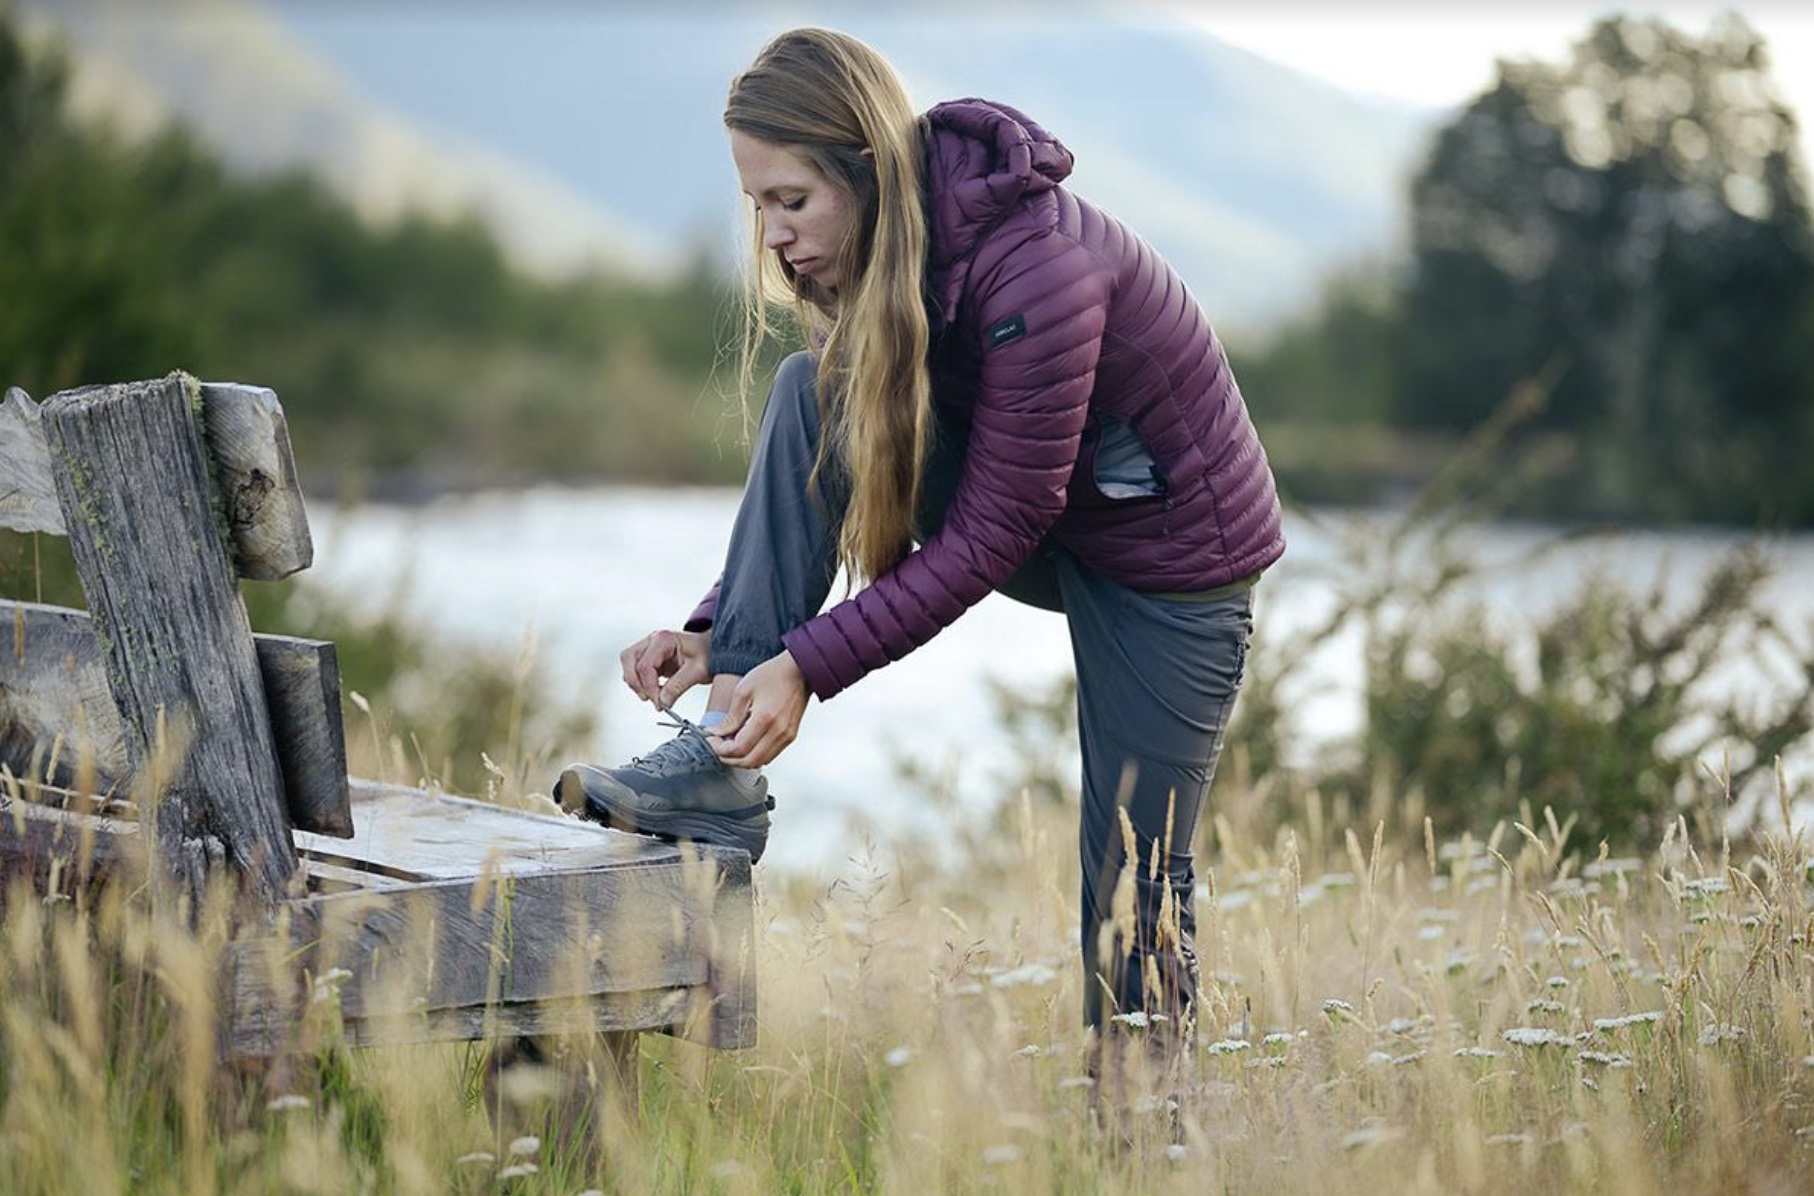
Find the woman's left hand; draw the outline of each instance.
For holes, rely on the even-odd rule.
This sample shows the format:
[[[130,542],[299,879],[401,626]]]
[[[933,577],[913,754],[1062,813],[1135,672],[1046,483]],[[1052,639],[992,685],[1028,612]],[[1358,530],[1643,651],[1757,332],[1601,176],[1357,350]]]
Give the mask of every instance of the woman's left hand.
[[[803,674],[789,652],[784,651],[759,665],[736,683],[726,720],[712,731],[713,749],[725,764],[737,767],[757,768],[769,763],[795,740],[810,695]]]

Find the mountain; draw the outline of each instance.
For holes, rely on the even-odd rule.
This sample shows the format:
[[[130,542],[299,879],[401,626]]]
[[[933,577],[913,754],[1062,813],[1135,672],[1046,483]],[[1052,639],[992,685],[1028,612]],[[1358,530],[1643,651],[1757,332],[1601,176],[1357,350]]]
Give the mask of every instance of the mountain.
[[[1331,265],[1393,243],[1404,184],[1433,114],[1354,96],[1225,44],[1174,17],[1120,5],[1002,5],[983,13],[950,5],[757,4],[521,3],[507,8],[446,0],[382,6],[313,0],[226,0],[129,6],[97,0],[26,0],[26,10],[56,21],[72,38],[85,71],[142,112],[150,95],[248,170],[304,163],[377,214],[411,203],[483,212],[522,259],[552,269],[597,256],[654,270],[698,251],[734,253],[740,208],[719,118],[727,81],[775,31],[814,21],[847,29],[887,52],[922,105],[960,94],[1003,99],[1032,114],[1077,154],[1074,187],[1122,216],[1175,262],[1221,326],[1262,328],[1307,300]]]
[[[654,241],[553,171],[536,168],[502,147],[410,117],[372,100],[338,68],[311,51],[267,9],[246,0],[14,0],[29,35],[62,40],[72,59],[71,102],[78,114],[108,123],[129,137],[146,136],[173,119],[190,127],[234,168],[254,174],[301,168],[315,175],[369,218],[383,221],[410,209],[450,216],[475,214],[494,229],[521,265],[547,274],[593,265],[648,276],[669,270],[672,256],[650,248]]]

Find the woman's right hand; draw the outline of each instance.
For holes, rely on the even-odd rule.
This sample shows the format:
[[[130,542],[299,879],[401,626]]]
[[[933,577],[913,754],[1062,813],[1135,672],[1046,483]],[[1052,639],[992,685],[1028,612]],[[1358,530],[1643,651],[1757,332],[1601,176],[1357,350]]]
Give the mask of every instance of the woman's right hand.
[[[708,680],[709,633],[660,630],[651,633],[624,650],[619,656],[626,685],[642,699],[665,711],[685,692],[696,684]]]

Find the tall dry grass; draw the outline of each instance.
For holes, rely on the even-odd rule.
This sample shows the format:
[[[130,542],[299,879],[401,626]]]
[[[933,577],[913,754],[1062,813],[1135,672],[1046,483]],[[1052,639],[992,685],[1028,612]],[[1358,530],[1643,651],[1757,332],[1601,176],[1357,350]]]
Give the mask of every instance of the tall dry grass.
[[[832,885],[764,877],[758,913],[762,1040],[750,1051],[718,1053],[655,1036],[643,1042],[638,1109],[612,1099],[596,1050],[493,1077],[480,1047],[335,1048],[260,1075],[215,1064],[215,987],[226,923],[215,909],[196,934],[158,922],[128,885],[77,900],[49,899],[13,884],[0,931],[0,1192],[298,1193],[1027,1191],[1074,1192],[1804,1192],[1814,1185],[1814,978],[1808,845],[1778,836],[1741,851],[1691,840],[1680,822],[1647,857],[1580,859],[1553,824],[1499,826],[1486,840],[1396,842],[1363,825],[1242,838],[1224,823],[1198,892],[1204,1012],[1177,1135],[1162,1091],[1126,1101],[1117,1135],[1097,1131],[1080,1028],[1072,828],[1053,807],[1024,800],[984,859],[947,864],[875,855],[852,863]]]

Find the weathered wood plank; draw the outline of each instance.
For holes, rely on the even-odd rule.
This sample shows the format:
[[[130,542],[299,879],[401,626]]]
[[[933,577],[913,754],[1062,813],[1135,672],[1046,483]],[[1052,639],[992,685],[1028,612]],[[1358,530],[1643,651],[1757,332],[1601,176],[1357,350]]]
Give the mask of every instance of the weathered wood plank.
[[[11,629],[10,645],[0,652],[0,760],[20,776],[35,775],[57,786],[75,786],[83,763],[93,770],[92,784],[98,793],[116,788],[129,773],[125,730],[111,696],[99,640],[87,613],[65,608],[0,600],[0,629]],[[344,838],[353,834],[336,649],[331,642],[255,634],[254,640],[264,695],[281,768],[286,806],[296,828]],[[55,772],[46,773],[51,746],[62,737]]]
[[[63,534],[63,521],[57,501],[40,420],[40,407],[22,390],[16,387],[6,390],[4,403],[0,405],[0,526],[17,531]]]
[[[76,812],[37,804],[0,792],[0,878],[28,877],[37,893],[73,896],[73,890],[96,884],[122,873],[136,876],[144,858],[138,824],[97,814]]]
[[[353,836],[346,743],[341,708],[341,686],[336,645],[330,642],[258,633],[253,639],[284,785],[285,800],[292,825],[298,829],[341,838]]]
[[[213,474],[239,575],[256,580],[276,580],[304,569],[312,562],[312,542],[284,415],[272,390],[238,384],[200,384],[202,420]],[[0,526],[19,531],[67,535],[65,516],[58,502],[39,405],[18,388],[10,388],[0,409]]]
[[[349,1024],[502,1004],[588,998],[607,993],[699,988],[708,981],[711,909],[701,906],[686,869],[679,861],[666,865],[429,882],[377,892],[329,894],[284,904],[289,923],[269,938],[235,944],[229,972],[233,985],[228,1005],[233,1041],[290,1032],[309,1004],[331,999]],[[298,966],[316,980],[306,995],[293,986]],[[688,1008],[678,1006],[668,1022],[684,1019]]]
[[[345,1021],[338,1029],[347,1045],[369,1047],[595,1033],[617,1034],[668,1029],[688,1001],[687,989],[595,994],[582,1000],[507,1003],[490,1006],[416,1012],[396,1017]],[[309,1026],[298,1021],[285,1024],[246,1021],[225,1027],[231,1036],[220,1044],[224,1058],[268,1058],[310,1047]],[[618,1053],[629,1053],[622,1042],[614,1045]]]
[[[353,777],[351,782],[354,835],[348,840],[329,842],[301,832],[294,837],[299,850],[316,857],[381,867],[394,874],[425,879],[455,879],[474,876],[488,868],[512,875],[617,865],[672,864],[682,859],[681,848],[652,838],[622,833],[570,816],[519,811],[484,802]],[[721,862],[740,853],[703,848]]]
[[[302,490],[296,473],[286,419],[272,389],[234,383],[202,383],[201,388],[203,427],[214,469],[217,492],[229,523],[236,564],[241,576],[256,580],[276,580],[306,569],[312,562],[313,549]]]
[[[213,502],[205,450],[184,379],[65,391],[44,404],[42,421],[74,558],[106,660],[110,691],[123,720],[131,773],[141,781],[140,805],[152,812],[160,874],[177,882],[177,892],[199,897],[212,859],[228,860],[249,892],[271,901],[285,892],[296,869],[282,784],[253,641]]]

